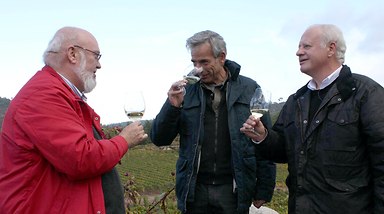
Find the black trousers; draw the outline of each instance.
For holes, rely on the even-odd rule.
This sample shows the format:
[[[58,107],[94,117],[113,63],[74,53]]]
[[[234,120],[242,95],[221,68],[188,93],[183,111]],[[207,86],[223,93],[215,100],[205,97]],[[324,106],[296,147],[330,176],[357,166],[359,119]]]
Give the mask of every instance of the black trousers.
[[[195,197],[193,202],[187,202],[187,210],[186,214],[236,214],[237,204],[237,194],[233,193],[233,187],[232,183],[230,184],[213,185],[197,183],[195,191]]]

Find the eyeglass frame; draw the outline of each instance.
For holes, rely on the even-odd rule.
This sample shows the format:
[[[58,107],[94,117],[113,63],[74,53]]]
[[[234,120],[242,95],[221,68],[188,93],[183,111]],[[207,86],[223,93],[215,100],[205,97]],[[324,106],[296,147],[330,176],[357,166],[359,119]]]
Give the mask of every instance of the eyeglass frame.
[[[102,55],[103,54],[90,50],[85,48],[78,45],[74,45],[74,47],[76,47],[82,49],[86,51],[88,51],[94,54],[95,55],[97,60],[101,60],[100,59]]]

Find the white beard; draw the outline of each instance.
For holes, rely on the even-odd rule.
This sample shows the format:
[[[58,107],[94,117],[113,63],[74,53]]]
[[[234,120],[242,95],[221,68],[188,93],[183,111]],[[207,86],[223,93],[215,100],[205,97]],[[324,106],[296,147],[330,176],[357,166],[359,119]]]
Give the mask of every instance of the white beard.
[[[88,72],[90,71],[85,70],[86,64],[86,62],[84,54],[81,54],[81,58],[80,67],[75,71],[82,82],[83,82],[84,86],[84,93],[88,93],[92,91],[96,86],[96,79],[93,72]]]

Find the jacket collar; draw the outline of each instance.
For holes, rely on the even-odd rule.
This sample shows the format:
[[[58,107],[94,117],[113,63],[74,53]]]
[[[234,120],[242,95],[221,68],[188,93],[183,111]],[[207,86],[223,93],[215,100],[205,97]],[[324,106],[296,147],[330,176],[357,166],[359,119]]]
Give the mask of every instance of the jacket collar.
[[[347,65],[343,65],[338,78],[335,81],[337,89],[339,92],[342,99],[345,100],[349,97],[350,97],[353,92],[356,89],[356,85],[352,77],[352,74],[350,69]],[[303,95],[308,89],[306,84],[297,91],[294,95],[294,99],[297,99]]]
[[[241,67],[240,65],[235,62],[230,60],[226,60],[224,64],[224,68],[225,66],[228,70],[230,74],[229,73],[229,78],[232,80],[236,80],[239,75]]]

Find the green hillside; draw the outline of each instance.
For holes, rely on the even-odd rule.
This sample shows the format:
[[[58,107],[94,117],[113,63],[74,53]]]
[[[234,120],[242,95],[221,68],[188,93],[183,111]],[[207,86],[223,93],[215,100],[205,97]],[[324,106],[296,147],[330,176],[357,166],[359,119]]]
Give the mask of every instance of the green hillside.
[[[0,131],[2,127],[2,122],[4,118],[5,113],[10,103],[10,99],[0,97]]]

